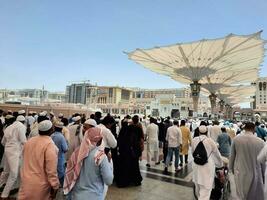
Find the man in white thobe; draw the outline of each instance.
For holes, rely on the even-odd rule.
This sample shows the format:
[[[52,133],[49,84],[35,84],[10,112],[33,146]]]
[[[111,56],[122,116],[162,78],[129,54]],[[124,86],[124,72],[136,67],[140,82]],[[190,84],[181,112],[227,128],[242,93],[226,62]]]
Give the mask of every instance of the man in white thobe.
[[[229,163],[229,169],[234,175],[236,186],[236,190],[238,198],[243,200],[252,200],[250,199],[264,200],[264,183],[265,162],[261,163],[257,161],[257,156],[259,155],[265,144],[263,140],[259,138],[254,135],[255,129],[255,125],[251,122],[246,122],[244,129],[245,131],[237,136],[233,139],[230,158]]]
[[[5,187],[1,195],[2,198],[6,198],[8,197],[11,190],[13,189],[14,185],[18,178],[19,173],[19,169],[23,146],[26,141],[26,127],[24,124],[25,120],[24,116],[20,115],[13,124],[6,128],[4,132],[4,136],[2,140],[2,144],[4,145],[5,149],[5,154],[4,152],[5,159],[4,166],[4,170],[0,178],[0,187],[1,187],[6,183]]]
[[[4,112],[2,111],[4,110],[0,110],[0,122],[3,124],[5,124],[5,119],[3,115]]]
[[[257,158],[257,159],[261,164],[265,164],[266,166],[267,158],[267,144],[265,144],[264,148],[263,148]],[[265,181],[264,194],[265,198],[263,199],[267,199],[267,189],[266,185],[267,175],[267,170],[265,170]]]
[[[209,128],[209,132],[211,139],[213,139],[214,142],[217,143],[217,139],[219,135],[220,133],[221,135],[221,126],[220,128],[219,123],[218,121],[214,121],[213,124],[214,125]]]
[[[159,128],[157,124],[156,123],[156,119],[155,119],[151,117],[150,119],[150,123],[147,127],[146,131],[147,143],[147,165],[145,166],[150,167],[151,165],[151,158],[153,154],[154,160],[156,165],[159,164],[159,139],[158,141]]]
[[[75,122],[71,124],[68,127],[69,132],[70,136],[69,149],[66,155],[66,160],[68,160],[71,156],[75,149],[80,146],[81,143],[83,138],[82,131],[81,118],[80,116],[77,116],[72,118],[72,120]]]
[[[105,148],[115,148],[117,145],[117,141],[113,134],[112,133],[110,129],[113,125],[114,125],[115,121],[111,116],[106,116],[100,124],[96,126],[102,130],[103,139],[102,144]]]
[[[35,117],[34,119],[33,114],[31,110],[29,113],[29,114],[26,119],[27,119],[27,124],[30,128],[34,123],[35,121]]]
[[[106,116],[99,125],[95,126],[101,129],[103,137],[101,146],[110,152],[110,148],[116,148],[117,144],[117,141],[115,137],[112,133],[110,129],[114,125],[115,121],[115,119],[114,118],[110,116]],[[104,198],[106,195],[108,190],[108,186],[106,185],[104,185]],[[113,165],[112,161],[111,159],[111,164],[113,168]],[[106,152],[107,154],[107,151]]]
[[[203,125],[198,128],[200,129],[199,130],[200,136],[196,137],[192,140],[192,153],[194,152],[199,142],[202,141],[206,150],[208,158],[208,162],[207,163],[203,165],[199,165],[193,162],[192,169],[193,167],[193,181],[195,185],[195,194],[199,200],[209,200],[210,196],[213,186],[215,174],[215,167],[222,167],[223,165],[222,159],[219,151],[216,144],[215,143],[212,139],[207,137],[208,132],[208,128]]]

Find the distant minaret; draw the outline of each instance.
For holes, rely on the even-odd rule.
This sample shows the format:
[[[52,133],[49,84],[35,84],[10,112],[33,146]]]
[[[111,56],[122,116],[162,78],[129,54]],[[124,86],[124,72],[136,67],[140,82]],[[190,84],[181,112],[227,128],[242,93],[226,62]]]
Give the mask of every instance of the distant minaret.
[[[44,89],[44,84],[42,87],[41,96],[41,98],[40,101],[42,105],[44,102],[44,96],[45,98]]]

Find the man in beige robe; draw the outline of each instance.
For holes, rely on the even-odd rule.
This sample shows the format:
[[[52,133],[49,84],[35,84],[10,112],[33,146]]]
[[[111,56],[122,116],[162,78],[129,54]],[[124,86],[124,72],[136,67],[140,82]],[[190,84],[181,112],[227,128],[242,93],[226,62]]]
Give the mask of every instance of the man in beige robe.
[[[244,129],[245,131],[234,138],[231,149],[231,154],[229,162],[229,169],[234,175],[236,186],[236,190],[238,199],[251,200],[253,199],[258,200],[264,200],[264,181],[265,163],[261,163],[257,160],[257,156],[259,155],[265,144],[262,139],[259,138],[254,135],[255,129],[255,125],[251,122],[246,122]]]
[[[69,124],[68,128],[69,132],[69,149],[67,153],[66,154],[66,160],[68,160],[71,156],[75,149],[80,146],[81,142],[83,138],[82,131],[81,117],[79,116],[77,116],[72,118],[74,122],[73,124]]]
[[[57,156],[58,150],[50,136],[52,133],[52,122],[48,120],[44,120],[38,124],[39,136],[33,137],[24,145],[23,160],[24,161],[21,170],[21,182],[18,199],[23,200],[36,200],[34,199],[49,200],[55,198],[57,191],[60,185],[58,178],[57,171],[57,163],[58,159]]]

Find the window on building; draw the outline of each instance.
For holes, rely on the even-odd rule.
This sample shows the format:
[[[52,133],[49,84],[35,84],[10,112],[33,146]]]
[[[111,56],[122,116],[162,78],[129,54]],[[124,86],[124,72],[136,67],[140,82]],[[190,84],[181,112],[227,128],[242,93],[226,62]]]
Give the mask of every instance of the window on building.
[[[266,82],[263,82],[263,90],[266,91]]]
[[[259,85],[259,90],[262,91],[262,82],[260,82]]]
[[[109,88],[109,98],[112,98],[113,96],[113,88]]]

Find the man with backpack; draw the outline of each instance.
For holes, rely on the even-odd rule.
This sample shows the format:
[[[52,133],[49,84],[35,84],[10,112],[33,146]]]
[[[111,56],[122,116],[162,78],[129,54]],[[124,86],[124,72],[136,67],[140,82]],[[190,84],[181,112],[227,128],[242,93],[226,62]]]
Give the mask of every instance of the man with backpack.
[[[213,185],[215,174],[215,167],[222,167],[223,165],[221,155],[215,143],[212,139],[207,137],[208,129],[204,124],[199,127],[199,136],[194,138],[192,141],[193,165],[193,181],[195,185],[195,189],[194,193],[198,200],[209,200]]]

